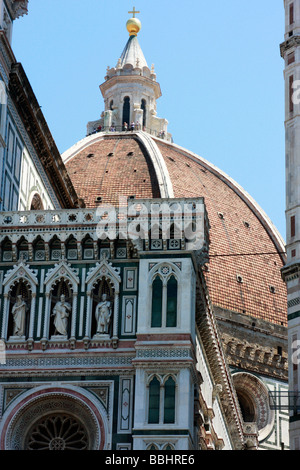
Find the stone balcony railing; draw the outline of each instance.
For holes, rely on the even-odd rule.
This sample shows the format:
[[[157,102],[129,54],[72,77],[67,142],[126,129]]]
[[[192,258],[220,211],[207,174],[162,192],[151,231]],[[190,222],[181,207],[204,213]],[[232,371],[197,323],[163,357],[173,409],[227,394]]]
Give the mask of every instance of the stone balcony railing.
[[[64,239],[71,234],[76,234],[80,242],[79,231],[83,234],[87,232],[93,233],[95,239],[107,239],[111,241],[118,238],[132,241],[137,249],[144,249],[143,240],[147,250],[149,242],[157,244],[156,249],[165,249],[164,240],[174,241],[179,240],[178,248],[194,251],[208,250],[208,221],[203,198],[187,199],[137,199],[124,198],[117,207],[108,206],[101,204],[95,209],[80,208],[69,210],[29,211],[0,213],[0,243],[7,237],[11,238],[12,243],[16,245],[22,236],[31,244],[38,234],[48,242],[52,236],[64,233]]]
[[[153,129],[155,128],[145,127],[141,128],[135,125],[133,128],[129,125],[126,129],[124,126],[107,126],[101,125],[103,121],[99,120],[88,123],[87,128],[87,137],[91,135],[100,133],[115,134],[121,133],[126,135],[130,135],[133,132],[143,131],[149,134],[154,137],[165,140],[169,142],[173,142],[172,136],[170,133],[163,130]]]
[[[138,219],[141,221],[158,219],[167,221],[169,219],[173,223],[180,222],[184,220],[196,222],[200,220],[204,223],[205,213],[204,198],[162,199],[138,199],[126,198],[120,198],[120,205],[115,207],[100,203],[98,207],[89,209],[84,208],[74,209],[29,211],[7,212],[0,213],[0,229],[3,234],[3,230],[19,227],[61,225],[78,225],[82,224],[95,225],[102,221],[114,222],[119,226],[125,223],[129,224],[134,220]]]

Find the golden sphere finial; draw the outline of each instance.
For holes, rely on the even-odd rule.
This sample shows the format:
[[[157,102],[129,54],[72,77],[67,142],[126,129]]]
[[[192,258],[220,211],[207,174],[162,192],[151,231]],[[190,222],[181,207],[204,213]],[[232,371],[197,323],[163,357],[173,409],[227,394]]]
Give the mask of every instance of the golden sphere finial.
[[[141,23],[139,19],[135,17],[135,14],[140,12],[135,10],[135,7],[133,7],[133,11],[128,12],[130,15],[132,12],[133,16],[133,17],[128,20],[126,24],[126,27],[128,31],[130,36],[137,36],[138,33],[141,29]]]

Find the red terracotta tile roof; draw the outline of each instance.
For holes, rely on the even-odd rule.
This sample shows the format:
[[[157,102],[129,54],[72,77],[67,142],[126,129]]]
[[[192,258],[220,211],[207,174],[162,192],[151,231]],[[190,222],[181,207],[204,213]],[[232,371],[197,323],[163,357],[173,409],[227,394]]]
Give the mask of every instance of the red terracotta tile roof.
[[[134,196],[137,198],[153,198],[160,197],[159,189],[155,172],[151,160],[143,147],[133,138],[120,138],[112,136],[104,137],[100,142],[92,144],[75,155],[66,165],[69,174],[79,198],[83,198],[87,207],[96,207],[96,197],[102,197],[102,202],[115,205],[119,204],[119,195],[128,196]]]
[[[245,195],[211,166],[177,146],[155,139],[167,167],[172,184],[175,198],[188,197],[204,197],[210,223],[210,261],[206,278],[211,300],[213,304],[222,308],[242,313],[277,324],[287,325],[287,300],[286,287],[280,275],[280,270],[284,264],[284,257],[279,253],[281,249],[273,230],[257,212]],[[133,136],[115,137],[108,136],[102,140],[89,146],[70,159],[66,165],[78,196],[83,198],[88,206],[95,207],[95,197],[102,196],[104,202],[114,204],[118,203],[118,194],[127,196],[134,195],[138,198],[151,198],[160,197],[157,179],[149,156],[141,144]],[[106,156],[111,152],[115,153],[113,157]],[[87,158],[87,154],[94,154],[92,158]],[[128,156],[128,152],[133,152],[132,157]]]

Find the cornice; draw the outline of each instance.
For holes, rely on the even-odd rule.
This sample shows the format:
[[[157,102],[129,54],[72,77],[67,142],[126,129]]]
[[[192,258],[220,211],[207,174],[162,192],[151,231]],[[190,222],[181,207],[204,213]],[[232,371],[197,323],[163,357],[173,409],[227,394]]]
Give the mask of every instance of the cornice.
[[[281,57],[284,58],[286,51],[287,51],[293,47],[296,47],[300,45],[300,36],[292,36],[292,37],[287,39],[287,40],[280,44],[280,49]]]
[[[146,83],[146,85],[154,90],[156,100],[162,96],[161,89],[159,83],[149,78],[143,76],[137,75],[114,75],[106,80],[103,84],[100,85],[100,89],[102,93],[103,97],[104,97],[105,92],[116,84],[120,83],[124,84],[125,83],[135,83],[140,82],[144,87]]]

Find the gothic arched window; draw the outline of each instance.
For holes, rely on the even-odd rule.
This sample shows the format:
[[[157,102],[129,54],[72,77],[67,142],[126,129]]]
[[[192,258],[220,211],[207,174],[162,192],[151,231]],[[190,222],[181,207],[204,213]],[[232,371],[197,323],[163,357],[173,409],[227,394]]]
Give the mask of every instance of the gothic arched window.
[[[158,274],[153,281],[152,286],[152,296],[151,319],[151,327],[154,328],[173,328],[177,327],[178,294],[178,283],[176,278],[172,275],[168,280],[164,279],[164,282]]]
[[[145,98],[144,100],[143,98],[141,104],[141,108],[143,111],[143,128],[146,127],[146,109],[147,107]]]
[[[94,259],[94,246],[93,239],[89,236],[88,236],[83,240],[82,247],[83,259]]]
[[[149,396],[148,419],[148,424],[175,424],[176,396],[176,382],[172,376],[167,377],[162,387],[161,383],[155,375],[151,380],[149,384]]]
[[[166,322],[166,326],[169,327],[176,327],[177,325],[177,295],[178,287],[176,278],[173,276],[171,276],[167,284],[167,303]]]
[[[151,327],[161,327],[162,325],[162,317],[163,287],[163,283],[160,277],[158,275],[153,282],[152,287],[152,308],[151,323]]]
[[[175,422],[175,386],[176,388],[175,382],[172,377],[169,377],[167,381],[165,382],[164,391],[164,423],[167,424],[174,424]]]
[[[148,423],[151,424],[157,424],[159,423],[160,415],[160,383],[156,376],[151,381],[149,385],[149,406]]]
[[[147,449],[148,450],[153,451],[157,451],[158,449],[158,447],[156,445],[152,444],[148,446]]]
[[[19,260],[28,260],[29,254],[28,242],[23,238],[17,243],[17,251],[18,255],[17,255]]]
[[[72,260],[76,260],[78,257],[77,247],[77,243],[74,237],[70,237],[66,243],[66,249],[67,259]]]
[[[51,242],[49,243],[50,253],[50,259],[53,260],[60,260],[62,256],[61,243],[59,239],[55,236]]]
[[[33,244],[34,259],[37,261],[44,261],[45,259],[46,254],[45,251],[45,242],[39,237]]]
[[[2,261],[7,262],[9,262],[13,260],[12,242],[8,239],[5,239],[1,246],[2,256]]]
[[[173,451],[174,449],[174,447],[170,444],[168,444],[164,446],[163,449],[164,450],[169,451]]]
[[[125,97],[124,99],[123,106],[123,123],[127,123],[129,126],[130,122],[130,99],[129,97]]]

